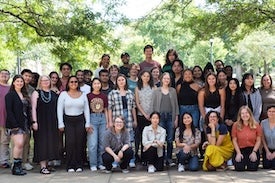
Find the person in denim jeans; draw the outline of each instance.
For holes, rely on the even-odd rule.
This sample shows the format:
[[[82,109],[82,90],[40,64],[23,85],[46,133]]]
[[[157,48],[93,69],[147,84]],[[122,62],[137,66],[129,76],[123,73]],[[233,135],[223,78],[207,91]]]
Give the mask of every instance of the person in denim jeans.
[[[105,168],[103,165],[102,158],[101,156],[104,150],[103,147],[103,142],[104,134],[108,126],[107,120],[108,118],[107,108],[108,102],[107,96],[103,93],[101,91],[102,86],[101,83],[100,79],[96,78],[94,78],[91,83],[92,91],[92,92],[87,95],[89,103],[90,109],[90,114],[91,124],[93,128],[93,129],[92,133],[89,133],[87,137],[88,141],[88,145],[89,157],[90,167],[91,171],[96,171],[98,167],[100,170],[104,170]]]
[[[191,69],[187,69],[183,71],[183,81],[178,85],[177,86],[176,90],[177,90],[179,106],[180,106],[180,116],[181,116],[186,112],[192,114],[193,122],[193,123],[196,129],[197,128],[199,127],[199,122],[200,114],[198,104],[198,91],[200,88],[200,86],[196,83],[193,80],[193,76],[192,71]]]
[[[178,171],[181,172],[185,171],[184,163],[188,162],[188,166],[189,170],[193,171],[197,171],[199,169],[198,152],[197,150],[201,141],[201,134],[199,130],[194,126],[193,121],[192,114],[187,112],[182,115],[182,121],[183,122],[179,123],[179,126],[176,130],[175,138],[177,150],[177,156],[179,164],[178,165]]]
[[[178,124],[178,120],[179,110],[176,91],[174,88],[170,87],[171,80],[170,75],[169,73],[165,72],[161,77],[161,87],[157,88],[154,92],[153,94],[152,105],[152,111],[155,111],[160,113],[160,126],[164,128],[166,131],[167,135],[166,139],[167,143],[167,151],[166,162],[169,166],[173,166],[176,164],[172,162],[173,138],[174,140],[174,128],[176,128]]]

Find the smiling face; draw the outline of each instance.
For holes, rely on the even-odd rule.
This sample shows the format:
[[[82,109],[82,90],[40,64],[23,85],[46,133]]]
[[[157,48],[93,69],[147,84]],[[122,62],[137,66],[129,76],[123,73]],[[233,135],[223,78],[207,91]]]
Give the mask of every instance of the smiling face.
[[[179,62],[177,61],[175,61],[172,66],[172,71],[176,74],[180,74],[181,73],[183,69]]]
[[[58,81],[58,77],[59,77],[56,73],[52,73],[54,74],[51,74],[50,79],[51,79],[51,83],[54,85],[56,85]]]
[[[153,114],[151,117],[151,122],[152,126],[156,127],[159,123],[160,118],[159,117],[157,114]]]
[[[243,121],[249,121],[251,116],[248,110],[246,109],[248,108],[243,108],[242,110],[241,108],[240,117]]]
[[[119,117],[117,117],[116,119],[115,117],[114,123],[114,127],[115,131],[120,131],[124,128],[124,124],[125,125],[123,120]]]
[[[158,68],[154,68],[156,69],[153,69],[151,73],[153,78],[153,79],[158,80],[160,76],[160,70]]]
[[[236,91],[237,87],[237,84],[235,80],[230,80],[228,85],[230,90],[232,91]]]
[[[171,81],[169,73],[164,73],[162,79],[161,80],[162,86],[169,86],[170,85],[170,81]]]
[[[149,83],[150,79],[150,74],[148,72],[144,72],[141,76],[141,79],[143,83]]]
[[[267,110],[267,115],[269,119],[273,119],[274,121],[275,117],[275,107],[272,107]]]
[[[69,91],[70,89],[75,90],[78,88],[78,81],[76,77],[71,77],[68,82]]]
[[[22,78],[18,78],[14,80],[12,84],[13,84],[14,88],[16,91],[20,91],[24,86],[24,80]]]
[[[253,77],[249,75],[244,81],[246,87],[247,86],[248,87],[252,87],[254,83],[254,81]]]
[[[206,80],[209,86],[215,86],[216,84],[216,77],[215,76],[211,74],[212,75],[208,75],[208,78],[207,76]]]
[[[219,121],[217,114],[215,112],[211,112],[209,115],[209,123],[211,123],[215,125],[215,127],[218,123],[218,119]]]
[[[192,121],[192,116],[189,115],[191,114],[187,114],[187,113],[183,115],[183,124],[186,125],[191,125]]]
[[[271,88],[271,81],[270,76],[267,75],[262,78],[262,83],[263,87],[267,89]]]
[[[197,79],[201,78],[202,74],[202,71],[199,67],[195,67],[193,70],[193,76],[196,80]]]
[[[101,87],[102,87],[101,82],[97,79],[95,79],[94,81],[93,79],[92,86],[93,91],[100,91]]]
[[[10,74],[9,71],[5,70],[2,70],[0,73],[0,83],[7,83],[10,78]]]
[[[117,81],[116,79],[116,83],[118,87],[118,89],[124,89],[126,85],[126,79],[122,76],[118,76]]]
[[[227,79],[227,75],[223,72],[219,72],[218,76],[217,76],[219,81],[221,82],[219,83],[225,83]]]
[[[101,65],[102,67],[106,69],[107,68],[109,67],[110,61],[110,57],[108,56],[104,56],[103,58],[102,56]]]
[[[51,81],[49,77],[43,76],[41,76],[40,81],[41,82],[37,84],[40,85],[41,88],[44,89],[49,89],[51,85]]]
[[[186,70],[185,72],[184,70],[183,77],[184,81],[189,82],[191,82],[193,80],[193,76],[192,71],[188,70]]]

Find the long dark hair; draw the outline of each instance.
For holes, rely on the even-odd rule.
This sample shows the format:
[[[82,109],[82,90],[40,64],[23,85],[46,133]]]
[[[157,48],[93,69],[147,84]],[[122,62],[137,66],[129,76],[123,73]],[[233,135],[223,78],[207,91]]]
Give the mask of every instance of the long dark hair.
[[[193,123],[193,118],[191,113],[186,112],[182,114],[181,118],[181,122],[179,124],[179,139],[182,144],[183,140],[183,134],[186,129],[185,123],[184,125],[183,123],[183,119],[184,115],[189,115],[192,119],[191,128],[192,132],[192,136],[195,137],[195,127]]]
[[[128,88],[128,82],[126,76],[123,74],[121,74],[119,73],[116,79],[115,89],[118,90],[119,90],[119,88],[117,84],[118,79],[119,77],[123,77],[125,79],[125,83],[124,90],[126,90],[127,92]]]
[[[215,73],[211,72],[207,74],[205,78],[205,84],[204,88],[205,94],[205,98],[207,98],[210,94],[210,90],[209,83],[207,81],[208,77],[212,75],[213,76],[216,78],[216,84],[215,85],[216,89],[218,89],[217,82],[217,75],[216,77]]]
[[[166,54],[165,61],[165,65],[172,65],[171,61],[169,59],[169,54],[171,53],[175,56],[175,60],[178,59],[178,55],[176,51],[177,50],[172,49],[169,49]]]
[[[21,87],[21,92],[24,98],[28,99],[29,101],[30,99],[30,98],[27,91],[24,79],[23,78],[21,75],[15,75],[13,78],[12,83],[10,87],[10,88],[9,92],[16,91],[14,85],[15,80],[20,79],[18,78],[22,79],[24,84],[22,88]]]
[[[57,88],[60,88],[61,84],[62,85],[59,75],[56,71],[52,71],[51,73],[50,71],[49,77],[51,78],[53,74],[56,74],[58,78],[56,79],[58,79],[56,85]]]
[[[141,78],[144,73],[148,73],[150,77],[150,79],[148,83],[151,88],[155,87],[154,86],[154,83],[151,72],[149,71],[144,70],[142,71],[141,72],[138,76],[137,86],[140,91],[143,87],[143,83],[142,78]]]
[[[239,80],[235,78],[232,78],[228,80],[228,84],[226,88],[226,107],[229,107],[230,106],[230,102],[232,97],[232,91],[229,86],[230,81],[235,81],[235,82],[237,86],[234,99],[233,103],[235,104],[239,104],[240,103],[240,99],[241,98],[237,97],[241,95],[241,90],[239,82]],[[236,105],[236,107],[238,106],[240,105]]]
[[[205,81],[204,74],[202,69],[199,65],[195,65],[192,70],[193,76],[194,74],[194,69],[197,68],[201,71],[202,74],[200,78],[198,79],[200,79],[204,82]],[[196,79],[195,77],[194,79]]]
[[[254,78],[253,74],[249,73],[245,73],[243,76],[241,86],[242,91],[246,91],[245,85],[245,81],[249,76],[253,78],[254,79]],[[252,84],[251,89],[252,93],[256,92],[257,89],[256,89],[254,85],[255,81],[254,81],[253,86]]]

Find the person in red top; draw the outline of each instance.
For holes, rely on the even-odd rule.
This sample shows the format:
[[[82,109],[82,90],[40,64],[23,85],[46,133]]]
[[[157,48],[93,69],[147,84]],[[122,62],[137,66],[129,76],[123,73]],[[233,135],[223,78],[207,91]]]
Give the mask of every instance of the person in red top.
[[[153,46],[151,45],[146,45],[144,48],[144,50],[145,60],[139,64],[140,68],[140,71],[147,70],[145,71],[150,71],[153,67],[157,67],[161,69],[161,64],[156,61],[152,59],[153,51]]]
[[[232,133],[232,139],[235,150],[235,152],[232,159],[233,159],[233,163],[236,171],[243,171],[247,170],[252,171],[257,171],[260,160],[259,148],[261,144],[262,129],[261,127],[255,120],[252,112],[248,106],[242,106],[239,111],[238,113],[238,117],[237,122],[233,124]]]

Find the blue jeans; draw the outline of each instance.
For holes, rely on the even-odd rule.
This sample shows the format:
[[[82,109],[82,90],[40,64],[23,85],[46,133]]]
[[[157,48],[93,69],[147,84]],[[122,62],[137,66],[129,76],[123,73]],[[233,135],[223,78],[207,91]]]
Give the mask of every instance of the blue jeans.
[[[102,156],[101,156],[104,151],[103,142],[104,136],[106,129],[106,121],[105,114],[103,113],[91,113],[90,115],[91,123],[93,128],[93,132],[92,133],[88,133],[87,138],[88,146],[89,158],[90,166],[98,166],[103,164],[102,160]]]
[[[191,156],[191,154],[189,153],[184,153],[182,149],[181,149],[177,155],[178,161],[179,163],[183,165],[187,162],[188,162],[188,166],[190,171],[197,171],[199,168],[199,160],[197,155]]]
[[[199,126],[200,114],[198,105],[180,105],[180,111],[179,109],[180,115],[180,117],[182,117],[183,113],[187,112],[191,114],[193,119],[193,123],[195,127],[195,128],[199,128]],[[183,120],[181,118],[179,119]],[[182,122],[181,120],[180,122]]]
[[[173,143],[174,135],[174,122],[172,120],[172,113],[161,113],[160,118],[160,123],[159,123],[161,127],[163,127],[166,131],[166,137],[167,147],[167,151],[166,160],[171,160],[172,158]]]

